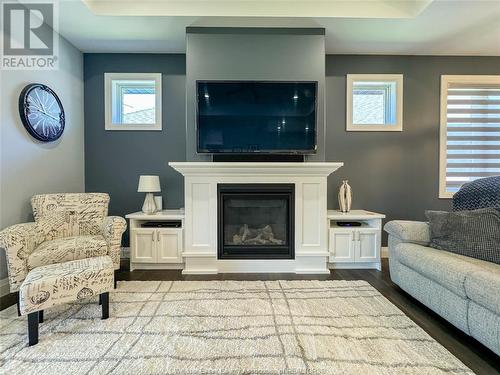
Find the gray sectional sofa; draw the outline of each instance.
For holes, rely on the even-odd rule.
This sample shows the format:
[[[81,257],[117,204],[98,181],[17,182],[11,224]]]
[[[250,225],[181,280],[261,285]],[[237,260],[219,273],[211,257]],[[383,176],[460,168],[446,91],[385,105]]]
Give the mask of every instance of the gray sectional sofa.
[[[391,279],[405,291],[463,331],[476,339],[500,356],[500,265],[428,247],[430,240],[430,233],[428,224],[423,222],[407,221],[391,221],[385,225],[384,230],[389,233],[389,262]]]

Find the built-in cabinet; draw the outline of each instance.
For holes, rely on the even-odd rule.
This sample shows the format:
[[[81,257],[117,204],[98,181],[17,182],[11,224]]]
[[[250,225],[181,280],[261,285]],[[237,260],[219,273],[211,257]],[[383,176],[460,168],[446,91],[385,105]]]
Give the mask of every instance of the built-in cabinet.
[[[169,229],[167,230],[157,230],[157,248],[156,253],[158,263],[182,263],[182,237],[183,229]]]
[[[130,214],[126,216],[130,221],[130,269],[185,269],[185,260],[187,255],[192,256],[194,254],[186,254],[184,243],[184,212],[180,210],[165,210],[154,214],[148,215],[141,212]],[[327,214],[328,244],[328,267],[332,269],[339,268],[368,268],[381,269],[381,240],[382,220],[386,215],[360,210],[353,210],[348,213],[342,213],[338,211],[329,210]],[[273,262],[266,260],[245,260],[244,267],[240,267],[236,272],[248,272],[247,264],[252,265],[253,272],[269,272],[286,271],[286,269],[273,267]],[[360,222],[360,226],[339,226],[339,222]],[[231,263],[232,269],[221,269],[220,272],[235,272]],[[303,255],[296,250],[296,254],[299,258]],[[199,256],[193,258],[198,260]],[[200,262],[200,267],[204,264]]]
[[[381,248],[381,228],[382,220],[385,215],[362,210],[353,210],[348,213],[343,213],[331,210],[328,214],[329,240],[329,256],[330,268],[381,268],[380,254]],[[361,224],[358,226],[339,226],[343,222],[355,222]]]
[[[131,234],[131,258],[134,263],[182,263],[182,229],[161,229],[137,228]]]
[[[150,229],[138,229],[132,230],[131,228],[131,260],[136,263],[138,262],[143,263],[156,263],[156,230]]]
[[[184,215],[180,210],[164,210],[157,213],[150,215],[145,214],[141,212],[130,214],[126,216],[130,221],[130,266],[131,270],[138,269],[148,269],[183,268],[183,259],[182,255],[183,247],[183,237]],[[158,226],[154,226],[156,222]]]

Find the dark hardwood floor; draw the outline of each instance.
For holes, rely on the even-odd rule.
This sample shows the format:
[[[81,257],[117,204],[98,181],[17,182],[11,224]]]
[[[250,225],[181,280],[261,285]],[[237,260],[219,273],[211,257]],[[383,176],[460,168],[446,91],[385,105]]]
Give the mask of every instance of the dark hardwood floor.
[[[179,270],[137,270],[130,273],[127,260],[122,260],[122,268],[117,274],[117,280],[251,280],[364,280],[371,284],[376,289],[430,335],[477,374],[482,375],[500,375],[500,357],[485,347],[481,343],[462,332],[409,295],[392,282],[390,278],[387,259],[383,259],[382,272],[374,270],[334,270],[328,275],[264,274],[229,274],[207,275],[189,275],[183,276]],[[16,297],[15,293],[0,298],[0,310],[16,303]]]

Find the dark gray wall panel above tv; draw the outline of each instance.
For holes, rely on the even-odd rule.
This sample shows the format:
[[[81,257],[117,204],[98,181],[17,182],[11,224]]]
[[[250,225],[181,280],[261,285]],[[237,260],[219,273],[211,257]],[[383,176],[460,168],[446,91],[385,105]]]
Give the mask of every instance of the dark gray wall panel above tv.
[[[316,154],[307,156],[307,160],[325,161],[325,149],[324,145],[325,135],[325,58],[324,29],[264,28],[204,28],[192,27],[187,29],[186,66],[186,161],[206,161],[211,160],[209,155],[197,154],[196,149],[196,80],[231,80],[314,81],[318,82],[317,105],[317,135],[318,145]]]

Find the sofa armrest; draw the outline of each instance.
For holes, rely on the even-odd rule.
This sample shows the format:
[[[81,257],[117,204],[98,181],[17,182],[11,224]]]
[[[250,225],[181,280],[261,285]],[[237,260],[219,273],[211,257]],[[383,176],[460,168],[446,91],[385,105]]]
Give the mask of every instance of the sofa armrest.
[[[384,226],[384,230],[390,235],[396,237],[400,242],[413,243],[427,246],[430,242],[430,231],[428,223],[416,221],[411,221],[395,220],[389,222]]]
[[[6,254],[8,274],[10,288],[10,292],[14,292],[18,291],[28,272],[27,260],[29,256],[44,240],[44,233],[42,228],[36,223],[32,222],[13,225],[4,229],[0,233],[0,248],[3,248]]]
[[[104,237],[108,246],[108,254],[112,259],[115,270],[120,269],[120,260],[121,238],[127,227],[125,219],[121,217],[117,216],[109,216],[105,218],[101,227],[102,234]]]

